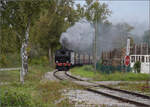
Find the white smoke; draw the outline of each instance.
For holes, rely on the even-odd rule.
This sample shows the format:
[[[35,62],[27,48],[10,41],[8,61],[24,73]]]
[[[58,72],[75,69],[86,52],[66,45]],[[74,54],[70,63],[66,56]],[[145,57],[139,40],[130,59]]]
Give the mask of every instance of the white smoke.
[[[80,21],[75,23],[76,24],[67,29],[67,31],[61,35],[60,42],[63,46],[69,49],[74,50],[80,52],[87,52],[91,54],[92,54],[93,50],[93,43],[95,35],[95,30],[92,24],[85,19],[81,19]],[[117,26],[119,25],[109,25],[101,23],[98,23],[98,27],[97,44],[97,55],[100,56],[102,51],[109,51],[114,49],[115,48],[119,48],[124,47],[126,46],[126,42],[128,35],[126,32],[126,27],[123,26],[119,27]]]
[[[94,29],[91,24],[92,23],[90,23],[85,19],[81,19],[80,21],[75,23],[76,24],[69,28],[68,29],[64,34],[63,32],[60,39],[60,43],[65,47],[69,49],[70,49],[78,51],[84,51],[88,49],[92,46],[94,34]]]

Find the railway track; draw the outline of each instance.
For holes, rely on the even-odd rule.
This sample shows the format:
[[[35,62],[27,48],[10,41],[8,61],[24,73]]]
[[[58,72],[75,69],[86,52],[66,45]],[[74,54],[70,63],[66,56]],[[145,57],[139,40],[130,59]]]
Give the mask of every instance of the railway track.
[[[71,77],[65,74],[67,73],[63,71],[56,71],[58,70],[54,71],[53,75],[55,75],[53,76],[60,80],[68,80],[75,81],[76,79]]]
[[[86,90],[99,94],[119,100],[125,102],[129,103],[134,104],[137,106],[142,107],[150,107],[150,96],[148,96],[141,94],[137,93],[124,90],[114,88],[104,85],[92,82],[90,82],[88,81],[90,84],[94,84],[92,85],[86,86],[84,85]],[[59,72],[55,71],[54,74],[55,77],[60,80],[66,80],[77,81],[74,83],[78,83],[76,84],[81,85],[80,82],[81,80],[83,85],[85,81],[85,84],[88,82],[84,80],[78,78],[71,75],[66,72]]]

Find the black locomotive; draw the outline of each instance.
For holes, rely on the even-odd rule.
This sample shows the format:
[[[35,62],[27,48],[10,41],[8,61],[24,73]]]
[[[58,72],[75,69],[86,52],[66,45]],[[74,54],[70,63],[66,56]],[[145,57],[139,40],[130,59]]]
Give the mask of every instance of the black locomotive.
[[[60,49],[55,52],[55,57],[56,69],[58,69],[60,71],[68,71],[71,66],[71,51],[64,48]]]
[[[58,50],[55,52],[55,59],[56,69],[59,71],[68,71],[71,67],[75,66],[79,66],[88,64],[92,64],[92,60],[93,58],[89,55],[83,54],[79,54],[71,50],[69,50],[65,48],[62,48]]]

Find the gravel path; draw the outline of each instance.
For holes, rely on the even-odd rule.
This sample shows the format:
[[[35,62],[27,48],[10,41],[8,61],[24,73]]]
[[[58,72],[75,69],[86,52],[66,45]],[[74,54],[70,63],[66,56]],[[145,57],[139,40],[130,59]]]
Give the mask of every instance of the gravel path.
[[[75,105],[75,107],[136,107],[135,105],[127,103],[122,102],[108,97],[94,93],[84,90],[66,90],[68,91],[64,91],[63,94],[66,98],[68,98],[71,104]],[[53,72],[47,72],[44,76],[45,79],[47,80],[54,81],[58,81],[58,79],[57,79],[53,76]],[[94,85],[87,82],[83,81],[73,81],[76,82],[81,85],[87,86],[92,85],[90,86]],[[66,77],[63,72],[59,72],[59,75],[64,76],[63,78],[67,78]],[[59,102],[63,100],[61,98],[61,100]]]
[[[75,104],[75,107],[136,107],[136,106],[131,104],[122,102],[117,100],[106,97],[102,95],[93,93],[88,91],[82,90],[69,90],[67,93],[67,90],[64,94],[64,96],[68,97],[70,102],[71,103]]]
[[[117,91],[104,88],[96,87],[97,88],[93,88],[95,89],[102,92],[116,96],[121,96],[123,98],[129,99],[135,101],[136,101],[150,105],[150,99],[144,99],[143,97],[139,97],[139,95],[137,98],[137,96],[125,93],[124,93]]]
[[[45,73],[45,74],[43,78],[43,80],[56,81],[60,81],[55,77],[53,76],[54,70],[53,72],[49,72]]]

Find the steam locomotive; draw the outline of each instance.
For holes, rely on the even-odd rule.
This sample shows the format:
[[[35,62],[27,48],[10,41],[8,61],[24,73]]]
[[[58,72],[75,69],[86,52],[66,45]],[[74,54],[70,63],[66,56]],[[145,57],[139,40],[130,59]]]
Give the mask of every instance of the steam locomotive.
[[[80,54],[71,50],[69,50],[65,48],[60,48],[62,49],[56,50],[55,55],[55,59],[56,69],[59,71],[69,71],[69,69],[75,66],[79,66],[91,64],[93,63],[93,59],[92,56],[85,54]]]

